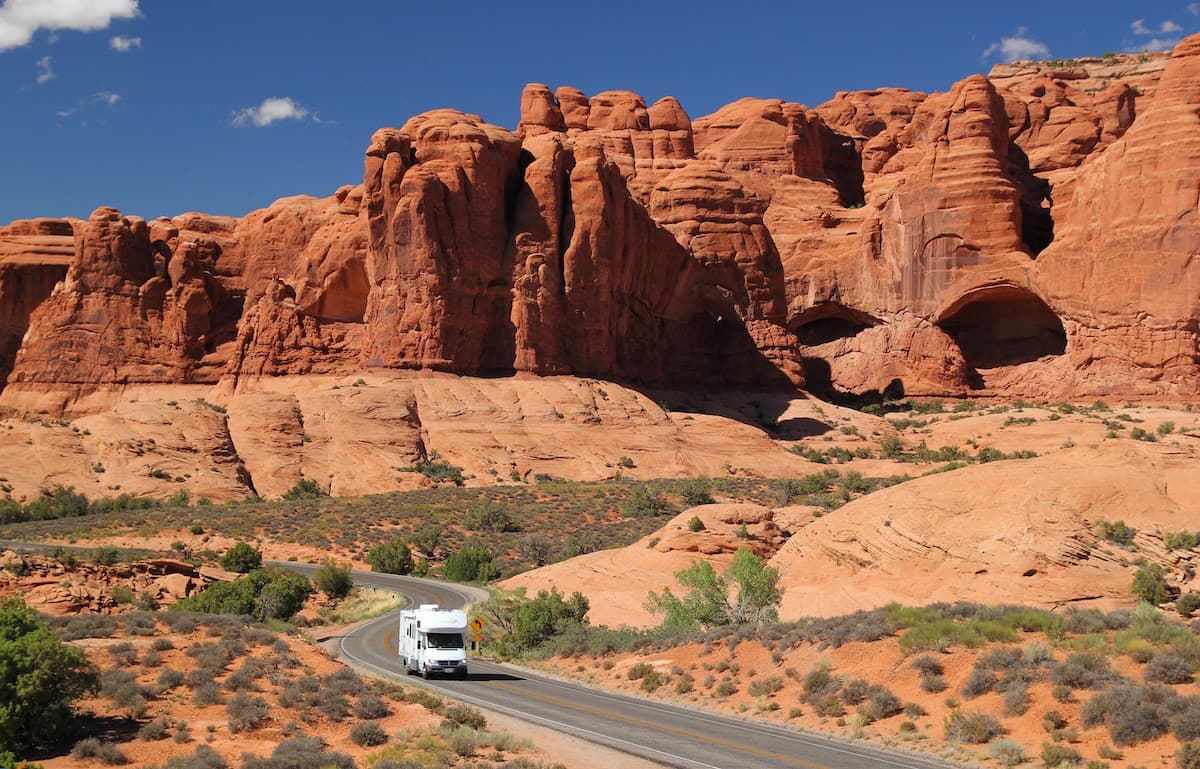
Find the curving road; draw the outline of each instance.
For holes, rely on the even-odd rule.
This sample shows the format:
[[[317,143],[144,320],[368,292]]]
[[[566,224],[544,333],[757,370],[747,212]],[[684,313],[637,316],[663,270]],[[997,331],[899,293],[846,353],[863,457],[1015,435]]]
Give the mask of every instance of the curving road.
[[[789,767],[808,769],[944,769],[947,765],[934,759],[889,752],[865,745],[838,741],[769,724],[753,722],[627,696],[546,678],[521,669],[472,659],[468,680],[436,679],[427,682],[413,677],[412,684],[425,686],[453,698],[520,718],[679,769],[777,769]],[[361,625],[340,640],[343,655],[359,665],[387,675],[404,678],[406,674],[397,656],[397,617],[394,612]],[[436,603],[449,608],[460,608],[487,597],[485,591],[472,587],[370,572],[354,571],[355,584],[392,590],[405,594],[412,603]],[[274,561],[276,565],[311,574],[318,566]]]

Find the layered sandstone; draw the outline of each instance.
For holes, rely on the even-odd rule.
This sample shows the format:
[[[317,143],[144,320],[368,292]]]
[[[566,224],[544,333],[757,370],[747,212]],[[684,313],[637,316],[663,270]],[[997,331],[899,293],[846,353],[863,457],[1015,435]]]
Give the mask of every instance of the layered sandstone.
[[[1173,55],[1005,66],[932,95],[898,88],[842,93],[815,108],[779,99],[744,98],[696,120],[671,96],[649,104],[637,93],[615,90],[588,96],[570,87],[526,86],[515,132],[454,109],[435,110],[375,133],[365,155],[362,180],[326,198],[291,196],[239,219],[191,213],[149,222],[102,207],[86,221],[34,220],[0,228],[0,366],[8,404],[67,402],[90,393],[142,384],[196,383],[236,390],[264,378],[424,368],[468,375],[569,374],[661,385],[726,385],[959,395],[974,392],[1009,395],[1194,394],[1200,382],[1195,250],[1196,39],[1187,39]]]

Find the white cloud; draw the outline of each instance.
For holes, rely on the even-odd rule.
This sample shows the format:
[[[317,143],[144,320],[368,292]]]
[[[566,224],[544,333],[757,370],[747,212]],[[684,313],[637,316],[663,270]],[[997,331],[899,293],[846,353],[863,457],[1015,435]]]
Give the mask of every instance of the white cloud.
[[[1183,31],[1183,27],[1171,20],[1166,20],[1161,23],[1157,29],[1146,26],[1145,19],[1137,19],[1131,23],[1130,27],[1133,34],[1142,36],[1159,35],[1164,35],[1176,33]],[[1200,4],[1192,4],[1197,6],[1200,11]],[[1189,6],[1190,11],[1193,6]]]
[[[1156,52],[1171,51],[1180,43],[1180,38],[1152,38],[1152,39],[1140,42],[1136,45],[1126,49],[1126,53]]]
[[[139,37],[133,37],[113,36],[110,41],[110,47],[114,50],[121,53],[127,52],[134,48],[140,48],[143,40]]]
[[[999,41],[992,43],[983,53],[983,59],[990,58],[998,54],[1004,61],[1013,61],[1031,59],[1045,59],[1050,57],[1050,49],[1044,44],[1029,37],[1027,28],[1020,27],[1013,36],[1003,38]]]
[[[101,91],[82,99],[73,107],[57,111],[56,115],[61,118],[66,118],[82,114],[99,107],[115,108],[122,98],[121,94],[110,91]]]
[[[1193,2],[1187,6],[1187,10],[1194,16],[1200,16],[1200,2]]]
[[[265,127],[277,122],[288,120],[294,120],[303,121],[308,118],[310,111],[288,97],[272,97],[264,99],[262,103],[257,106],[243,109],[234,113],[232,120],[233,125],[241,127],[248,126]]]
[[[138,15],[138,0],[5,0],[0,9],[0,51],[27,45],[39,29],[60,30],[93,31],[107,28],[113,20],[133,18]]]
[[[37,69],[36,84],[42,85],[56,78],[56,74],[53,69],[52,64],[52,58],[49,56],[44,56],[35,63]]]

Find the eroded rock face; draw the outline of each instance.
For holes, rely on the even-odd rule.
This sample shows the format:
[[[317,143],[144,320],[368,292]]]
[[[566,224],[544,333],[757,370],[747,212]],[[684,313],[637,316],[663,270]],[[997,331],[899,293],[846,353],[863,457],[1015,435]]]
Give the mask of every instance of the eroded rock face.
[[[101,208],[86,222],[35,220],[0,228],[0,373],[13,393],[68,386],[84,391],[141,383],[213,383],[304,374],[344,374],[371,368],[432,369],[464,374],[577,374],[657,384],[786,386],[918,394],[1078,395],[1120,393],[1194,394],[1197,390],[1198,281],[1193,264],[1200,133],[1196,116],[1196,39],[1187,39],[1171,57],[1083,59],[1069,67],[1008,65],[931,95],[897,88],[841,93],[816,109],[776,99],[745,98],[695,120],[669,95],[648,105],[642,95],[616,90],[588,96],[573,88],[531,84],[522,92],[520,125],[513,132],[457,110],[435,110],[375,133],[365,155],[362,184],[344,186],[329,198],[287,197],[238,219],[191,213],[149,222]]]

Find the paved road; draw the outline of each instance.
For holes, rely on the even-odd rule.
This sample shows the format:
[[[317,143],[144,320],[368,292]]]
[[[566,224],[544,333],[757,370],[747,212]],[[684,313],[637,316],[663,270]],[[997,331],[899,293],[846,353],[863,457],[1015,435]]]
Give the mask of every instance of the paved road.
[[[457,699],[501,712],[680,769],[776,769],[795,766],[805,769],[944,769],[946,764],[905,754],[890,753],[863,745],[840,742],[767,724],[754,723],[561,682],[502,665],[472,660],[468,680],[437,679],[427,682],[415,677],[410,680]],[[343,653],[358,664],[387,675],[406,676],[397,654],[398,617],[393,613],[364,624],[340,640]],[[476,588],[397,576],[355,571],[353,576],[358,584],[395,590],[408,596],[413,603],[437,603],[445,607],[460,608],[487,595]],[[317,567],[283,562],[276,564],[310,573]]]
[[[855,743],[841,742],[764,723],[757,723],[655,702],[558,681],[507,666],[472,660],[468,680],[411,678],[412,684],[425,686],[459,700],[504,713],[679,769],[943,769],[948,765],[932,759],[890,752]],[[393,612],[362,625],[339,640],[345,657],[385,675],[407,678],[397,654],[398,617]],[[356,584],[397,591],[408,597],[410,603],[436,603],[449,608],[459,608],[488,597],[485,591],[473,587],[356,570],[352,573]],[[312,575],[319,566],[292,562],[272,561],[267,563]],[[43,547],[21,543],[0,542],[0,546]]]

